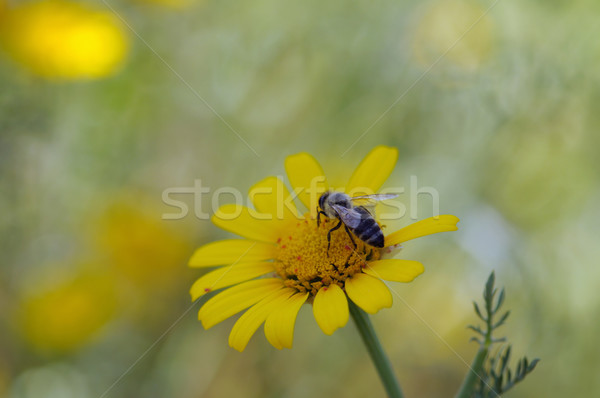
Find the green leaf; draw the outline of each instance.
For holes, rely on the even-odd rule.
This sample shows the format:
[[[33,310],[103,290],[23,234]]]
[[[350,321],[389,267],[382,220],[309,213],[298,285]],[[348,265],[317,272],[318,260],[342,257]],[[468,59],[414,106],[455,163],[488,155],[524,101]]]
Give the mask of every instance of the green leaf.
[[[481,330],[482,329],[478,326],[468,325],[467,328],[470,329],[483,336],[485,336],[485,332]]]
[[[483,320],[483,321],[487,321],[485,317],[484,318],[479,308],[478,304],[474,301],[473,300],[474,309],[479,318]]]
[[[484,293],[484,298],[490,298],[493,296],[494,290],[495,274],[493,270],[486,283]]]
[[[494,324],[493,323],[492,329],[495,329],[504,324],[506,320],[510,314],[510,311],[508,311],[500,318],[501,319]]]
[[[500,373],[502,373],[504,372],[506,368],[510,357],[511,349],[512,348],[509,344],[505,351],[505,353],[501,358],[500,369]]]
[[[527,369],[527,373],[529,373],[534,370],[537,364],[540,360],[539,358],[535,358],[530,364],[528,368]]]
[[[497,300],[496,306],[494,307],[493,311],[494,315],[499,309],[503,303],[505,298],[505,290],[504,287],[501,291]]]

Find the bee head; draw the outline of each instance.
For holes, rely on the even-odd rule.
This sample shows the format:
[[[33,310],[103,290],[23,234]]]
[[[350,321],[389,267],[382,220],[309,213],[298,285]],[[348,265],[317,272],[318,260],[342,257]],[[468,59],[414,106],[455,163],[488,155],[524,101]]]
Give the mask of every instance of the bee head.
[[[319,207],[323,210],[325,209],[324,204],[325,206],[325,202],[330,194],[330,192],[328,191],[322,194],[319,199]]]

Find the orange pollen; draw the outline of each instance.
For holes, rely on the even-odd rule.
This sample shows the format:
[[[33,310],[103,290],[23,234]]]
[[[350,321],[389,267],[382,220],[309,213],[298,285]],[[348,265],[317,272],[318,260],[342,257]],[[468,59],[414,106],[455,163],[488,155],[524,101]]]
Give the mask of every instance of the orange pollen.
[[[320,226],[307,214],[303,223],[296,224],[288,231],[289,237],[285,245],[280,244],[282,239],[278,239],[279,251],[274,264],[277,273],[284,280],[284,284],[301,292],[309,292],[314,296],[322,288],[335,284],[344,288],[345,280],[362,270],[368,262],[380,259],[382,250],[368,245],[355,236],[352,236],[356,246],[352,242],[351,238],[343,227],[332,232],[329,252],[327,236],[329,231],[340,222],[336,219],[321,218]]]

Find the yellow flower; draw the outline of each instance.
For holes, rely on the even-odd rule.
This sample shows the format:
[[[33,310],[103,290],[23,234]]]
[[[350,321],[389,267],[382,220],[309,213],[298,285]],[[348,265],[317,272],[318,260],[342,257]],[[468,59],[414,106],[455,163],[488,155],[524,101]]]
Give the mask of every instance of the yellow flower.
[[[243,351],[251,337],[262,324],[268,341],[278,349],[292,347],[294,325],[298,311],[305,302],[312,302],[314,318],[327,336],[346,324],[349,318],[348,298],[370,314],[392,305],[392,296],[384,281],[409,282],[424,271],[423,265],[416,261],[381,258],[390,248],[412,239],[439,232],[456,230],[456,216],[445,215],[420,221],[385,237],[385,248],[380,249],[369,245],[354,237],[355,247],[349,234],[342,228],[332,232],[329,251],[327,234],[339,220],[322,217],[317,224],[316,207],[320,194],[328,190],[329,186],[319,163],[308,153],[300,153],[287,158],[285,164],[287,175],[298,198],[311,211],[300,217],[282,180],[270,176],[251,188],[250,194],[255,210],[239,205],[223,205],[214,216],[212,222],[221,228],[246,238],[217,241],[197,249],[189,263],[191,267],[221,266],[198,279],[190,289],[193,301],[213,290],[230,287],[208,300],[199,311],[198,316],[204,327],[209,328],[245,309],[250,308],[236,321],[229,338],[229,345],[239,351]],[[395,148],[380,146],[372,150],[353,173],[343,192],[376,192],[390,175],[396,163],[398,154]]]
[[[37,287],[35,293],[24,298],[20,305],[18,313],[19,323],[24,337],[36,348],[43,351],[58,352],[68,352],[79,348],[89,342],[99,333],[100,329],[114,317],[117,309],[117,298],[112,281],[105,276],[94,273],[83,273],[72,280],[63,282],[49,289]]]
[[[175,272],[179,269],[173,265],[185,262],[192,248],[190,244],[178,230],[170,223],[156,216],[161,212],[152,206],[145,205],[145,198],[139,192],[135,199],[124,197],[118,199],[107,208],[93,224],[91,232],[99,252],[107,256],[110,267],[134,286],[155,296],[157,287],[161,287],[161,293],[172,291],[176,286],[180,287],[184,279],[182,272]]]
[[[122,62],[128,50],[128,41],[117,18],[109,12],[98,11],[80,3],[57,0],[49,0],[37,2],[28,2],[12,8],[7,8],[0,17],[0,43],[13,59],[36,74],[47,78],[64,79],[99,78],[112,74]]]

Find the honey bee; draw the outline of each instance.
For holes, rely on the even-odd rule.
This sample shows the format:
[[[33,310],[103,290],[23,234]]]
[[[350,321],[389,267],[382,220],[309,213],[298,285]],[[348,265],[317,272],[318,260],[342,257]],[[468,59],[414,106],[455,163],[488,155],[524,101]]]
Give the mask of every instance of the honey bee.
[[[366,203],[390,199],[399,196],[395,194],[383,194],[365,195],[353,197],[341,192],[329,191],[322,194],[319,200],[319,205],[317,209],[317,224],[320,225],[320,216],[323,215],[331,219],[339,219],[339,223],[329,230],[327,237],[328,243],[328,253],[331,242],[331,233],[339,228],[343,225],[355,248],[356,244],[352,234],[367,244],[379,248],[384,248],[384,235],[379,225],[375,220],[373,216],[364,205],[355,205],[355,203],[365,202]]]

